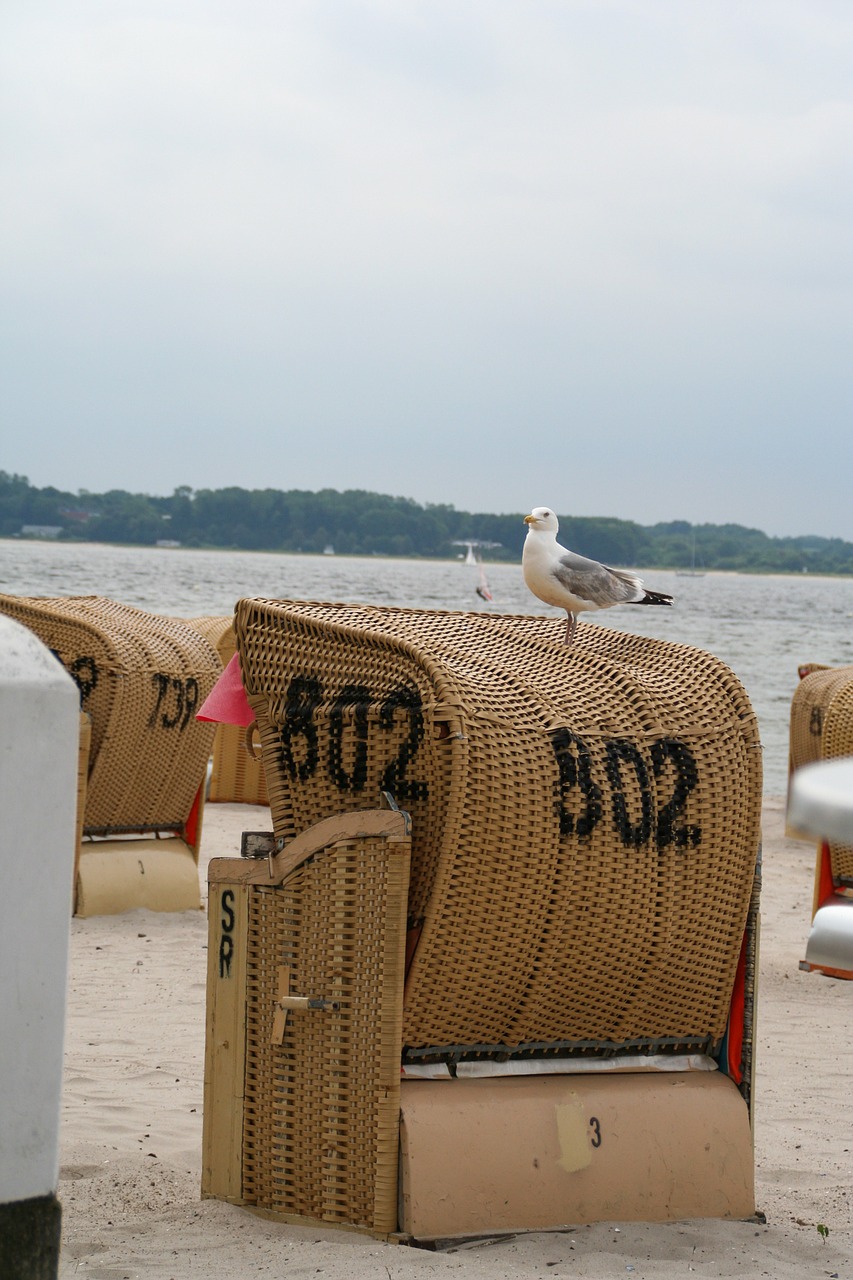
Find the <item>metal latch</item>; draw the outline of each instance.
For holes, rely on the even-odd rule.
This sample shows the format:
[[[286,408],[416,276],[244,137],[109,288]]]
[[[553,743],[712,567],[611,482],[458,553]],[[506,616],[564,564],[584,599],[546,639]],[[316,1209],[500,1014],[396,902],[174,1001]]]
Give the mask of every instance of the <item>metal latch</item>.
[[[285,840],[281,837],[277,838],[273,832],[243,832],[241,836],[241,857],[256,860],[267,859],[271,879],[274,873],[274,857],[284,849]]]
[[[290,1011],[333,1011],[338,1011],[343,1007],[342,1002],[318,997],[298,996],[290,994],[291,972],[288,967],[280,967],[278,973],[278,997],[275,1002],[271,1040],[272,1044],[282,1045],[288,1018]]]
[[[265,832],[243,831],[241,835],[241,849],[240,854],[241,858],[263,859],[274,855],[278,849],[278,843],[273,832]]]
[[[295,1010],[337,1010],[341,1008],[341,1001],[328,1001],[322,998],[314,997],[288,996],[277,1000],[277,1007],[286,1011]]]

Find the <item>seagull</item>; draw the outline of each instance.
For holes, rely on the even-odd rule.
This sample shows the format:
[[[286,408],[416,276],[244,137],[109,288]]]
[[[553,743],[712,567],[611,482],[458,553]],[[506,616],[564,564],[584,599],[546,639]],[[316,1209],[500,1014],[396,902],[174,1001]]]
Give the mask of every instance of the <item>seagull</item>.
[[[557,540],[558,520],[553,511],[545,507],[537,507],[523,519],[528,528],[523,549],[522,566],[524,581],[533,594],[546,603],[567,610],[567,624],[564,643],[571,644],[577,625],[577,614],[583,611],[604,609],[620,604],[638,604],[671,605],[673,601],[670,595],[645,589],[640,578],[629,572],[613,569],[564,548]]]

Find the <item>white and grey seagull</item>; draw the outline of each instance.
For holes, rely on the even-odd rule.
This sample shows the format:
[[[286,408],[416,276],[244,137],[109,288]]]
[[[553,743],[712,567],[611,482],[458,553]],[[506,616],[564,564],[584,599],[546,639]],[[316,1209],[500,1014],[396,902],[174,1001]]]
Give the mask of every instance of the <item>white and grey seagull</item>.
[[[532,593],[545,603],[564,609],[568,612],[565,644],[571,643],[575,633],[578,613],[609,608],[621,604],[672,605],[673,599],[670,595],[645,589],[641,579],[632,573],[611,568],[566,549],[557,540],[558,520],[553,511],[545,507],[537,507],[524,519],[528,528],[523,549],[522,566],[525,583]]]

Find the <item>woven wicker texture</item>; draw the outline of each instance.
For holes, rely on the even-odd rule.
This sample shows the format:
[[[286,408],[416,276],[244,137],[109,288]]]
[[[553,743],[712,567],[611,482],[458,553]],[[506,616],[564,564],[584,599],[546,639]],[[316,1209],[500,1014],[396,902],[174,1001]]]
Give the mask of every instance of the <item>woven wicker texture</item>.
[[[243,1197],[246,1202],[277,1212],[364,1226],[384,1233],[396,1227],[401,1021],[409,845],[373,838],[339,842],[290,875],[281,888],[250,888],[247,958],[246,1068],[243,1141]],[[273,1007],[278,997],[287,993],[337,1002],[339,1009],[289,1012],[281,1043],[273,1043]]]
[[[829,667],[810,666],[800,669],[801,679],[792,697],[789,737],[790,768],[792,772],[803,765],[821,760],[853,755],[853,666]],[[853,847],[829,841],[832,875],[837,884],[853,885]]]
[[[844,705],[848,700],[853,707],[853,665],[837,668],[810,665],[800,668],[801,678],[792,698],[790,717],[789,742],[790,768],[794,770],[804,765],[837,755],[853,753],[853,723],[844,712]],[[832,720],[839,720],[847,724],[846,730],[833,725]],[[839,707],[828,714],[838,694],[840,698]]]
[[[242,726],[221,724],[216,727],[208,798],[210,802],[232,802],[266,806],[269,802],[261,758],[252,756],[246,746],[246,735]],[[216,649],[224,668],[234,655],[236,648],[232,617],[201,617],[187,619],[188,624],[196,628],[209,639]]]
[[[179,619],[201,633],[217,651],[223,667],[227,664],[235,650],[235,646],[232,617],[219,615],[213,616],[206,615]]]
[[[269,802],[261,759],[252,756],[246,746],[246,730],[239,726],[222,724],[217,726],[213,750],[213,761],[208,799],[212,802],[230,802],[266,806]]]
[[[385,789],[413,816],[413,839],[409,910],[411,965],[407,976],[403,1036],[406,1052],[584,1051],[595,1048],[715,1044],[723,1033],[747,915],[759,841],[762,761],[756,720],[739,681],[718,659],[700,651],[585,624],[571,649],[561,643],[564,625],[560,620],[244,599],[236,604],[235,627],[246,689],[259,725],[275,833],[288,840],[320,819],[345,810],[372,807]]]
[[[81,708],[91,716],[90,764],[84,822],[86,832],[133,830],[147,828],[179,828],[186,819],[205,775],[214,729],[195,720],[194,713],[212,687],[222,668],[216,652],[198,632],[174,619],[162,618],[101,597],[32,598],[0,596],[0,610],[27,625],[57,656],[80,688]]]

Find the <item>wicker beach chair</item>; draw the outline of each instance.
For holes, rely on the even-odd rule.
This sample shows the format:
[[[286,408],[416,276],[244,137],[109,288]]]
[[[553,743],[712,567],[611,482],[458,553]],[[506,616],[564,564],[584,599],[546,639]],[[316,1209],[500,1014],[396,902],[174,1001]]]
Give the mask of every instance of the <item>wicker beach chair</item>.
[[[87,775],[79,793],[84,799],[75,884],[76,914],[108,914],[137,905],[172,911],[200,906],[197,864],[206,771],[213,734],[210,726],[197,723],[194,714],[222,671],[217,653],[196,629],[98,596],[39,598],[0,596],[0,610],[30,627],[56,655],[77,683],[90,737]]]
[[[833,668],[816,664],[806,664],[799,669],[800,681],[791,700],[789,746],[790,777],[804,765],[824,760],[853,755],[853,666]],[[819,971],[835,977],[853,979],[853,846],[834,841],[822,841],[817,845],[810,935],[800,969]],[[789,825],[788,834],[794,838],[813,839],[798,832]]]
[[[275,1213],[419,1238],[613,1217],[738,1216],[754,1211],[749,1130],[761,773],[757,723],[740,683],[720,661],[697,650],[586,625],[570,649],[561,643],[563,624],[549,619],[245,599],[236,605],[235,628],[245,688],[259,725],[274,831],[263,858],[217,859],[210,867],[210,966],[204,1192]],[[669,1142],[666,1116],[680,1098],[696,1123]],[[699,1059],[722,1071],[654,1073],[648,1066],[682,1067]],[[652,1160],[640,1178],[632,1150]],[[669,1178],[654,1163],[664,1142]]]

